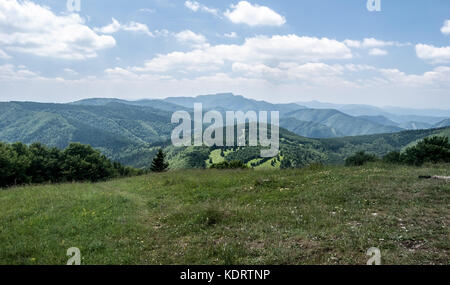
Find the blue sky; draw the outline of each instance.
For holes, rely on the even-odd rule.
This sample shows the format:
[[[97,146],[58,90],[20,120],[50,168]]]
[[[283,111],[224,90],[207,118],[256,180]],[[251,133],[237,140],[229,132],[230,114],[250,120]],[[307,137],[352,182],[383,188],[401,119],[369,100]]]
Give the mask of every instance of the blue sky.
[[[65,0],[20,1],[16,0],[1,0],[0,5],[0,101],[21,100],[51,102],[67,102],[90,97],[113,97],[127,99],[158,98],[228,92],[233,92],[247,97],[275,102],[290,102],[315,100],[331,102],[416,107],[450,108],[450,0],[381,0],[381,12],[367,11],[367,0],[238,1],[132,0],[80,0],[81,11],[69,11]]]

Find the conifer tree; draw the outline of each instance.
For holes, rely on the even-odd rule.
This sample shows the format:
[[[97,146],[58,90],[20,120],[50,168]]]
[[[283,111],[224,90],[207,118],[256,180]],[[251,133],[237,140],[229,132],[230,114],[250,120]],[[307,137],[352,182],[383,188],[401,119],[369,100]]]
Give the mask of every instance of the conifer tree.
[[[167,170],[169,166],[169,165],[165,160],[165,155],[162,149],[159,149],[159,150],[157,154],[154,158],[151,165],[150,170],[154,172],[163,172]]]

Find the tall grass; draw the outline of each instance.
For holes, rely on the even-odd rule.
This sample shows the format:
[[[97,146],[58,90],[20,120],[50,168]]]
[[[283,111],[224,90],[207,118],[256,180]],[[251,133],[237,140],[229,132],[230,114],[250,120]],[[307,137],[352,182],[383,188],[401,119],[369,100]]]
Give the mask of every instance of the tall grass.
[[[449,175],[449,165],[426,165],[421,168],[374,163],[361,167],[333,167],[317,165],[305,169],[260,171],[242,170],[194,170],[154,174],[94,184],[82,183],[20,187],[0,191],[0,264],[66,264],[66,250],[71,247],[81,248],[82,264],[365,264],[368,258],[365,254],[370,247],[380,247],[384,264],[449,264],[450,184],[443,181],[418,179],[418,175]]]

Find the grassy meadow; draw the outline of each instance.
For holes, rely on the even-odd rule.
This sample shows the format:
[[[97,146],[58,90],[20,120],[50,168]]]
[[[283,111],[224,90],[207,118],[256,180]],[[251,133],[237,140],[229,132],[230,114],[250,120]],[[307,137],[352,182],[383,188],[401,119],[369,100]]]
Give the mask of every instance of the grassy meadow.
[[[450,219],[450,183],[439,180],[421,180],[418,175],[450,175],[450,165],[430,165],[418,168],[375,163],[362,167],[312,166],[301,169],[279,170],[185,170],[120,179],[95,184],[85,183],[18,187],[0,190],[0,264],[65,264],[68,259],[66,252],[69,247],[77,247],[81,250],[82,264],[274,264],[365,264],[368,259],[365,252],[371,247],[380,247],[383,264],[450,264],[450,238],[448,226]]]

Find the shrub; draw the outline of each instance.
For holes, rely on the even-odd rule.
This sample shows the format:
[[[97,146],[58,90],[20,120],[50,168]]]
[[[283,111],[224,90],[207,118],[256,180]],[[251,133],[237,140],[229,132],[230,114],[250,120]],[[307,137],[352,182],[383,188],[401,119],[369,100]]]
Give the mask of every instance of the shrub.
[[[90,181],[94,182],[114,177],[115,172],[112,163],[103,155],[99,151],[95,150],[90,146],[77,143],[71,143],[63,152],[64,161],[63,166],[63,171],[68,181]]]
[[[401,154],[401,161],[407,164],[413,165],[420,166],[427,162],[434,163],[446,163],[450,162],[450,145],[448,137],[441,137],[435,136],[430,138],[426,138],[420,142],[416,145],[405,150],[405,152]]]
[[[401,157],[401,153],[398,151],[392,151],[383,157],[383,161],[387,163],[396,164],[400,164],[402,162]]]
[[[247,169],[248,167],[246,164],[241,161],[234,160],[236,161],[229,161],[231,162],[226,161],[216,164],[211,165],[210,168],[215,169]]]
[[[56,182],[71,181],[90,181],[94,182],[116,177],[141,174],[141,171],[129,167],[125,167],[118,163],[113,163],[98,151],[89,146],[76,143],[72,143],[63,151],[56,148],[48,148],[38,143],[35,143],[29,146],[21,143],[8,144],[0,143],[0,187],[4,187],[32,183]]]
[[[323,163],[319,162],[317,162],[309,164],[308,168],[311,170],[315,171],[320,170],[322,170],[324,167]]]
[[[345,160],[345,165],[348,166],[361,166],[367,163],[368,162],[373,162],[377,161],[377,160],[376,156],[371,154],[367,154],[363,151],[361,151],[349,157]]]

